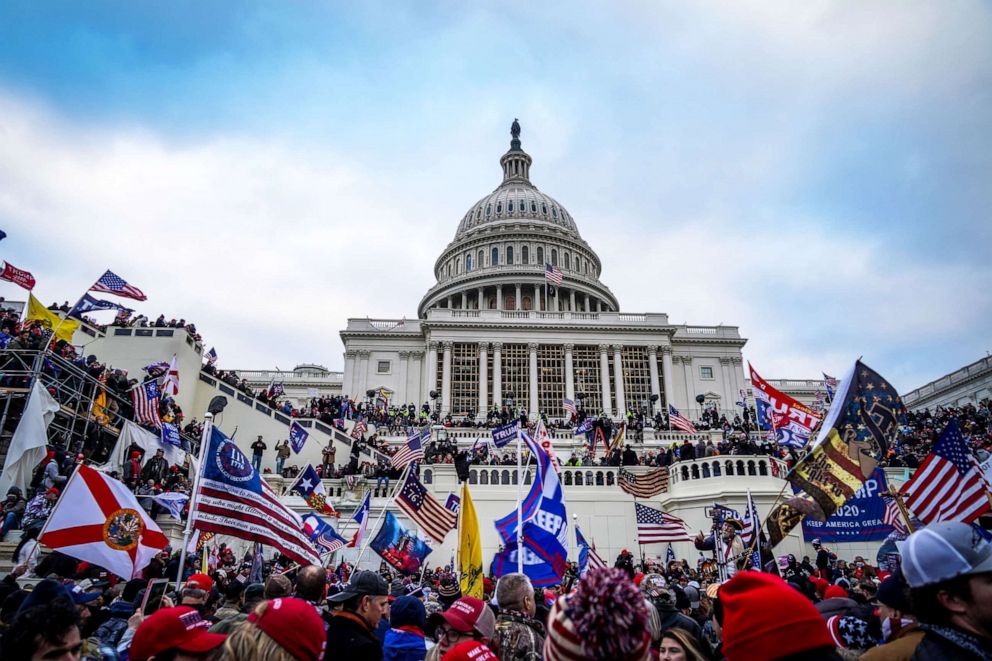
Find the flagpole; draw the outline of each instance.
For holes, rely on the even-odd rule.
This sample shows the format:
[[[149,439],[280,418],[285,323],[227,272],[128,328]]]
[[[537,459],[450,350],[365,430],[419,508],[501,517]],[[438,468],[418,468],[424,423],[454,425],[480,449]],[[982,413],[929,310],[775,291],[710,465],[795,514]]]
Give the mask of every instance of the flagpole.
[[[197,459],[197,468],[194,478],[188,516],[183,536],[183,543],[180,555],[180,561],[176,579],[176,590],[179,591],[182,580],[189,539],[193,529],[193,522],[197,504],[202,473],[205,464],[204,457],[205,450],[208,445],[213,426],[213,413],[208,411],[204,416],[203,431],[201,435],[201,443],[199,455]]]
[[[523,573],[522,537],[522,488],[524,480],[522,473],[522,446],[521,431],[522,421],[518,421],[516,438],[517,442],[517,526],[516,536],[517,540],[517,567],[518,573]]]
[[[909,512],[904,503],[900,494],[896,490],[894,486],[890,483],[888,486],[889,494],[894,500],[900,512],[906,523],[908,532],[914,532]]]
[[[408,475],[411,465],[415,462],[410,462],[405,467],[397,483],[393,488],[392,492],[381,509],[379,516],[373,526],[373,531],[378,527],[384,517],[390,503],[394,499],[398,489],[404,484]],[[367,539],[364,541],[358,557],[355,561],[355,567],[357,568],[365,554],[370,544],[372,536],[368,535]]]

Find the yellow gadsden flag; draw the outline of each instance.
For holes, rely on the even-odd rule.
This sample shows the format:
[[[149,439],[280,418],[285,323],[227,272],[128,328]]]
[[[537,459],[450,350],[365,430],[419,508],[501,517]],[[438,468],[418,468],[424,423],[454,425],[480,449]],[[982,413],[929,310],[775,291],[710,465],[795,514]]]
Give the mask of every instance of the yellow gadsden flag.
[[[25,320],[40,320],[44,326],[56,329],[56,337],[65,341],[71,343],[73,335],[80,325],[79,321],[71,319],[67,319],[63,320],[60,316],[49,310],[29,292],[28,312]]]
[[[467,483],[463,481],[459,511],[459,551],[458,551],[461,592],[463,596],[472,596],[480,599],[484,599],[483,582],[483,572],[482,549],[478,521]]]

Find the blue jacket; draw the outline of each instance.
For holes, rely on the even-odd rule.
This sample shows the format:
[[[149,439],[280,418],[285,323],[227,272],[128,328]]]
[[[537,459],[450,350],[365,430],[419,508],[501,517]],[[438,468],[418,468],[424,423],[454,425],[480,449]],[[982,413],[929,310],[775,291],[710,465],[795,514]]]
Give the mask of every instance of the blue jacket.
[[[383,661],[424,661],[427,652],[424,636],[408,631],[391,628],[386,633],[383,651]]]

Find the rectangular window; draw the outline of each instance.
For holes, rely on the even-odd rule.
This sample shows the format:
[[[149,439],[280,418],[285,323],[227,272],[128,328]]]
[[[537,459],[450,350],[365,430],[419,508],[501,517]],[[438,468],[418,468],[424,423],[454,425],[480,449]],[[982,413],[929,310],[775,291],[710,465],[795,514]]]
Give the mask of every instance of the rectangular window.
[[[479,382],[478,345],[474,343],[455,343],[452,348],[451,383],[451,415],[456,416],[464,416],[470,413],[477,413],[478,406]]]
[[[713,368],[709,366],[700,366],[700,378],[704,380],[712,380],[714,377]]]
[[[580,345],[574,347],[573,355],[574,382],[576,397],[584,394],[583,407],[588,415],[598,416],[603,409],[600,370],[600,354],[598,346]]]
[[[385,360],[378,360],[377,363],[377,374],[389,374],[391,366],[391,361]]]
[[[537,352],[538,374],[538,399],[539,411],[547,414],[550,419],[564,417],[562,403],[565,393],[564,347],[560,345],[540,345]]]
[[[635,411],[644,410],[649,412],[651,408],[650,400],[651,394],[650,369],[648,352],[647,347],[639,346],[625,346],[621,349],[625,395],[625,403],[628,408]]]

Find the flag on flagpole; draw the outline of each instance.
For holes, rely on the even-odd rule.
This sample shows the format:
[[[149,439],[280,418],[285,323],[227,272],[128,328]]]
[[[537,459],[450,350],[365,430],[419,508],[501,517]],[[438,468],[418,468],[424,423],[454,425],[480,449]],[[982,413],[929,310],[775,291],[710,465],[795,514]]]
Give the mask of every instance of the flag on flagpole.
[[[88,291],[108,293],[127,298],[131,298],[140,301],[144,301],[148,299],[141,290],[129,284],[111,271],[107,270]]]
[[[482,545],[478,520],[468,487],[468,481],[462,483],[461,502],[458,518],[459,539],[458,558],[461,592],[463,596],[470,596],[483,599],[483,568]]]
[[[182,512],[186,505],[189,499],[189,495],[181,492],[173,492],[169,491],[150,498],[168,511],[170,515],[177,520],[182,520]]]
[[[218,358],[217,352],[213,346],[205,355],[208,364],[211,365],[215,364]]]
[[[326,492],[323,483],[312,464],[308,464],[290,490],[296,490],[306,501],[311,508],[320,513],[336,517],[341,516],[326,500]]]
[[[85,293],[67,314],[67,316],[79,318],[81,314],[94,311],[115,310],[131,313],[134,310],[114,302],[95,298]]]
[[[405,513],[432,539],[441,544],[448,532],[455,527],[457,516],[452,512],[444,508],[427,490],[420,482],[413,471],[407,471],[406,479],[395,499],[396,506]]]
[[[745,546],[750,546],[756,531],[760,532],[761,521],[749,489],[747,492],[747,507],[742,520],[743,526],[741,534],[741,539]]]
[[[391,466],[396,469],[401,469],[413,462],[418,462],[423,460],[424,456],[423,441],[430,436],[430,429],[428,428],[422,432],[415,429],[408,437],[406,443],[395,453],[391,459]]]
[[[637,529],[638,544],[642,545],[662,542],[685,541],[691,541],[685,521],[675,516],[656,509],[635,503],[635,510]]]
[[[578,549],[578,572],[580,578],[584,577],[590,568],[593,569],[604,568],[607,566],[605,562],[596,552],[594,546],[590,546],[578,527],[576,525],[576,541]]]
[[[823,417],[806,405],[776,389],[759,375],[749,363],[750,376],[757,407],[757,422],[760,429],[768,431],[768,439],[786,447],[804,447],[808,442],[812,431]]]
[[[7,262],[4,262],[4,266],[2,272],[0,272],[0,279],[6,280],[14,283],[29,291],[32,290],[36,283],[34,276],[29,272],[15,267]]]
[[[135,497],[124,484],[85,465],[80,465],[68,482],[60,499],[48,518],[39,538],[41,543],[68,556],[100,566],[127,580],[136,576],[169,542],[155,522],[138,503]]]
[[[630,494],[636,498],[649,498],[668,491],[669,483],[669,471],[667,467],[660,467],[653,469],[642,475],[636,475],[622,465],[619,469],[618,484],[623,491]]]
[[[355,512],[352,518],[358,523],[358,527],[352,539],[347,545],[349,548],[359,548],[362,544],[370,517],[371,501],[371,489],[366,492],[365,499]]]
[[[75,332],[80,326],[79,320],[64,319],[57,314],[47,309],[33,294],[29,292],[26,321],[36,320],[49,329],[54,329],[54,336],[71,344]]]
[[[355,424],[353,428],[351,433],[351,437],[355,439],[360,439],[362,435],[366,433],[368,429],[367,423],[363,419],[359,419]]]
[[[693,434],[698,433],[692,422],[680,414],[680,412],[673,406],[669,403],[669,419],[670,425],[689,433]]]
[[[304,531],[308,536],[312,543],[324,553],[330,553],[335,551],[348,545],[348,541],[343,537],[328,523],[313,514],[309,514],[303,518]]]
[[[546,263],[545,268],[545,272],[546,282],[554,286],[560,286],[563,281],[563,274],[559,268],[550,264]]]
[[[296,455],[300,453],[309,437],[309,433],[297,420],[293,420],[292,424],[290,425],[289,434],[290,445]]]
[[[666,552],[666,565],[671,562],[676,560],[676,556],[671,542],[669,542],[667,551]]]
[[[179,392],[179,376],[177,364],[177,355],[174,354],[168,365],[165,375],[162,382],[162,392],[166,395],[175,397]]]
[[[563,398],[563,410],[569,413],[573,416],[577,416],[577,410],[574,400],[567,398]]]
[[[927,457],[900,491],[905,496],[905,505],[926,525],[942,521],[960,521],[971,523],[990,509],[987,488],[980,470],[956,418],[952,418]]]
[[[459,511],[460,507],[460,499],[458,495],[451,493],[449,493],[446,501],[444,507],[449,510],[453,512],[457,515]]]
[[[217,427],[213,427],[208,445],[202,452],[204,463],[197,501],[191,512],[195,528],[227,535],[272,546],[295,562],[306,565],[319,563],[319,558],[308,537],[304,534],[301,518],[284,504],[261,477],[235,443],[229,440]]]
[[[20,419],[10,441],[0,478],[0,493],[6,494],[11,485],[19,487],[22,493],[27,493],[34,469],[46,457],[47,451],[48,427],[60,409],[60,405],[42,385],[41,379],[36,379]]]
[[[159,412],[159,388],[156,380],[153,379],[132,387],[131,394],[136,419],[139,423],[152,425],[159,429],[162,424]]]

